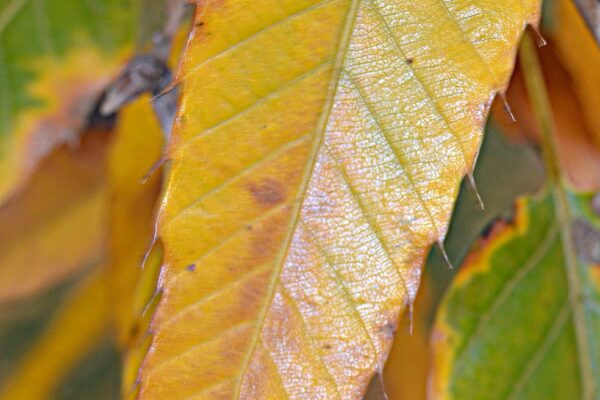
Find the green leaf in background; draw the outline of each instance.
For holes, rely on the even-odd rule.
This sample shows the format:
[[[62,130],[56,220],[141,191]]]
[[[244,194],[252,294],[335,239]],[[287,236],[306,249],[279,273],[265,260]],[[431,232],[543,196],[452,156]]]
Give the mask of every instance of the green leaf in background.
[[[434,349],[434,368],[432,380],[433,399],[600,399],[600,220],[590,206],[591,196],[568,193],[565,218],[556,216],[563,214],[555,192],[550,191],[540,198],[522,198],[518,203],[514,223],[498,222],[489,234],[476,245],[457,275],[440,308],[432,338]]]
[[[108,79],[116,73],[132,50],[137,28],[138,2],[134,0],[0,0],[0,201],[34,170],[38,161],[57,146],[65,142],[76,143],[78,136],[85,127],[87,116]]]

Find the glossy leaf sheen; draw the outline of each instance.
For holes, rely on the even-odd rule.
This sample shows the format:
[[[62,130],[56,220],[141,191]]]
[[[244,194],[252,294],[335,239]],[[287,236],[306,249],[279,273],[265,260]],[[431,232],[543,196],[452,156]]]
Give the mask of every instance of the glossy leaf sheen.
[[[271,398],[360,398],[375,370],[382,368],[391,344],[398,314],[415,297],[421,265],[431,244],[443,238],[461,177],[473,167],[487,111],[494,93],[504,87],[513,62],[515,44],[526,22],[537,22],[537,1],[278,0],[207,0],[200,3],[178,77],[183,84],[183,98],[168,151],[172,164],[159,223],[159,233],[166,251],[160,283],[163,294],[152,323],[153,342],[140,372],[140,398],[250,399]]]
[[[599,396],[600,366],[600,282],[599,265],[600,222],[588,209],[589,196],[571,196],[572,229],[578,255],[574,265],[576,279],[581,287],[581,295],[573,294],[574,287],[569,280],[566,253],[553,197],[548,194],[538,199],[522,199],[518,204],[516,222],[512,226],[500,221],[486,239],[472,252],[453,283],[440,310],[433,335],[434,358],[433,393],[435,399],[595,399]],[[575,315],[575,307],[581,308],[583,317],[579,322]]]

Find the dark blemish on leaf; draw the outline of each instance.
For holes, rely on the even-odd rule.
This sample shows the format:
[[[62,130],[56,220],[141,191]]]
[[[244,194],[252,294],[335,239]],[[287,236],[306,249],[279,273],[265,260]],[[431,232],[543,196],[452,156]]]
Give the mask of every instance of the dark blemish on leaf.
[[[186,268],[188,271],[193,272],[196,270],[196,266],[195,264],[191,264],[186,267]]]
[[[200,27],[204,26],[204,22],[200,21],[195,24],[196,27]]]
[[[324,349],[329,350],[333,347],[329,344],[325,344],[323,347]]]
[[[381,325],[380,331],[387,339],[391,340],[394,338],[397,328],[397,324],[393,322],[389,322],[382,326]]]
[[[249,191],[258,202],[265,205],[275,205],[281,203],[285,198],[285,193],[282,184],[277,181],[273,179],[268,178],[259,183],[251,183],[248,187]]]
[[[412,65],[414,61],[414,58],[410,57],[412,58],[408,58],[405,60],[408,65]]]
[[[129,332],[130,338],[137,338],[140,333],[140,327],[139,323],[134,323],[131,327]]]
[[[248,225],[245,227],[247,231],[251,231],[253,229],[252,225]]]

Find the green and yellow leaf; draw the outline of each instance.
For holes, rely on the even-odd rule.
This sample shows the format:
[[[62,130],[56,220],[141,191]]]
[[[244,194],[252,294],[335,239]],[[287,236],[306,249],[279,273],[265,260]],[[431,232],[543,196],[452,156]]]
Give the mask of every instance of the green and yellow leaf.
[[[600,249],[600,220],[589,207],[590,196],[569,194],[570,218],[563,224],[557,216],[557,201],[550,191],[545,195],[537,198],[523,198],[518,202],[514,223],[498,222],[489,236],[478,243],[459,272],[439,311],[432,340],[435,354],[432,386],[434,399],[596,399],[600,393]]]
[[[361,398],[374,372],[383,368],[401,309],[415,298],[422,263],[431,245],[443,240],[461,177],[472,171],[489,105],[495,93],[504,89],[513,64],[516,43],[526,23],[537,23],[539,2],[533,1],[266,0],[254,1],[210,0],[199,2],[193,29],[178,75],[184,91],[168,154],[172,164],[159,220],[159,234],[164,245],[165,259],[160,281],[162,296],[150,328],[154,336],[139,375],[141,398],[247,399],[274,398]]]
[[[136,8],[134,0],[102,0],[91,2],[74,0],[32,1],[26,0],[0,0],[0,203],[35,170],[39,161],[59,145],[66,142],[75,143],[86,124],[86,119],[101,91],[111,77],[117,72],[132,49],[135,27]]]

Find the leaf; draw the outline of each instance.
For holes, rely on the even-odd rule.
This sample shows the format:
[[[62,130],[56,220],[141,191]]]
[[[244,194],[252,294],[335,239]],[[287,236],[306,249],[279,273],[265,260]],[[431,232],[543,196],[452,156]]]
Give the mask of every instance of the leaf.
[[[543,183],[543,168],[538,157],[530,147],[507,142],[492,119],[487,125],[475,173],[479,191],[485,202],[485,210],[479,210],[476,195],[466,182],[462,183],[459,196],[454,209],[449,229],[444,243],[449,258],[453,265],[460,265],[468,252],[471,244],[500,216],[510,216],[514,211],[514,199],[522,194],[537,192]],[[425,399],[430,366],[431,352],[429,341],[433,327],[435,312],[456,271],[447,267],[447,263],[437,249],[432,249],[427,259],[418,293],[412,314],[413,324],[413,333],[409,329],[410,314],[405,313],[395,335],[394,343],[385,367],[383,381],[385,385],[385,392],[389,400],[414,400]],[[380,385],[378,377],[374,377],[369,390],[375,385]],[[383,399],[383,391],[378,397],[367,397],[366,400]]]
[[[121,113],[108,149],[108,168],[109,194],[102,197],[104,207],[109,208],[110,219],[108,255],[106,265],[97,266],[93,276],[83,283],[76,293],[68,298],[46,330],[30,351],[14,370],[4,398],[48,398],[72,369],[98,342],[108,332],[113,333],[119,346],[123,349],[136,339],[134,324],[140,311],[137,299],[136,287],[141,274],[140,263],[151,239],[153,226],[151,222],[155,201],[160,190],[161,174],[152,175],[143,185],[140,179],[161,156],[163,136],[148,99],[144,97],[125,107]],[[78,243],[82,231],[76,231],[66,239],[71,248],[61,247],[64,256],[72,251],[73,243]],[[64,189],[78,183],[78,179],[68,179],[68,175],[61,170],[59,176],[65,179],[60,185]],[[95,165],[93,169],[98,174],[104,174],[105,164]],[[77,201],[71,198],[72,193],[54,190],[50,193],[64,193],[66,200]],[[55,188],[60,184],[46,178],[43,182]],[[24,382],[35,380],[36,385],[25,385]],[[95,152],[104,161],[103,152]],[[45,369],[52,369],[53,373],[45,373]],[[62,222],[62,214],[57,217]],[[77,168],[68,168],[72,172]]]
[[[98,262],[105,251],[107,209],[109,199],[105,172],[106,160],[107,132],[94,132],[84,135],[79,149],[75,151],[64,146],[56,150],[43,162],[26,185],[0,207],[0,252],[2,259],[0,266],[0,303],[22,299],[37,291],[49,288],[77,272]]]
[[[560,57],[560,41],[556,40],[557,36],[553,36],[548,39],[548,45],[538,50],[541,64],[556,126],[558,144],[557,148],[562,169],[572,185],[579,190],[592,190],[600,188],[600,148],[594,145],[594,131],[597,129],[592,122],[586,119],[586,110],[596,101],[593,96],[586,97],[573,86],[574,75],[568,73],[569,65],[563,63],[564,58]],[[506,96],[518,125],[510,119],[500,104],[495,104],[492,110],[496,120],[500,123],[503,132],[513,137],[539,142],[539,129],[534,116],[524,83],[522,69],[518,63]],[[585,84],[589,87],[593,87],[595,78],[590,78]],[[578,79],[586,75],[581,73]],[[588,54],[588,50],[580,54]],[[593,65],[593,55],[590,61]]]
[[[0,399],[4,400],[23,399],[43,399],[52,398],[52,394],[80,359],[87,355],[102,338],[106,336],[109,317],[109,307],[106,275],[99,273],[95,273],[79,285],[74,292],[67,297],[64,304],[50,321],[44,331],[42,336],[27,352],[23,358],[14,368],[7,380],[0,389]]]
[[[183,97],[168,153],[172,163],[158,229],[166,254],[160,281],[162,296],[151,327],[154,337],[139,376],[141,398],[359,398],[376,370],[382,369],[390,347],[399,312],[416,294],[421,266],[431,244],[443,238],[461,177],[472,169],[487,110],[495,92],[504,88],[512,67],[515,44],[525,24],[538,21],[538,2],[487,2],[303,0],[249,2],[214,0],[199,3],[192,33],[177,77],[183,84]]]
[[[414,309],[409,313],[404,314],[397,330],[383,376],[386,397],[379,397],[383,400],[426,400],[426,383],[428,375],[429,353],[429,329],[433,296],[431,284],[431,275],[424,275],[414,305]],[[377,400],[375,398],[365,400]]]
[[[0,203],[11,192],[21,185],[35,169],[39,161],[64,142],[75,143],[86,126],[88,116],[108,79],[117,72],[132,48],[135,16],[137,11],[133,0],[101,0],[90,2],[73,0],[33,1],[25,0],[0,0]]]
[[[115,135],[109,149],[109,176],[111,199],[108,256],[111,287],[111,296],[114,300],[113,307],[118,344],[124,349],[130,339],[133,324],[139,310],[134,309],[135,289],[141,273],[141,262],[152,238],[154,226],[152,222],[156,202],[161,186],[161,174],[158,170],[142,183],[142,178],[162,156],[163,136],[158,122],[152,111],[149,98],[144,96],[127,106],[121,111],[117,125]]]
[[[569,218],[562,223],[558,216],[559,205],[551,190],[537,198],[520,198],[514,223],[499,222],[490,234],[476,246],[459,272],[439,311],[432,340],[434,348],[433,398],[455,399],[565,399],[569,398],[594,399],[600,394],[600,362],[600,283],[599,266],[600,220],[589,208],[590,196],[569,194]]]
[[[600,107],[600,76],[597,72],[600,68],[600,50],[599,43],[587,26],[581,15],[572,1],[564,0],[556,0],[552,9],[552,16],[555,21],[552,31],[552,37],[556,44],[562,65],[567,69],[572,80],[572,84],[581,104],[585,125],[591,133],[591,137],[597,148],[600,148],[600,116],[597,111]],[[597,10],[597,6],[590,2],[589,7]]]

